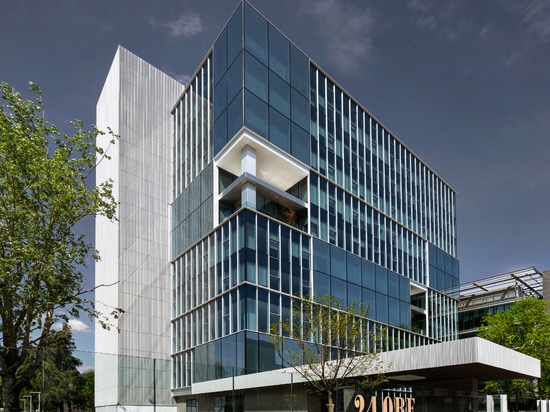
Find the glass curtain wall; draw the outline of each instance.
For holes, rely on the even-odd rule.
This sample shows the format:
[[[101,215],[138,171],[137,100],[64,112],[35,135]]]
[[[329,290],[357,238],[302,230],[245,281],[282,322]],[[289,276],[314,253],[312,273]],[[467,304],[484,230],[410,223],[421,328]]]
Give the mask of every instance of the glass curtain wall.
[[[369,320],[388,326],[386,351],[456,338],[456,301],[447,291],[458,286],[458,262],[456,258],[455,192],[251,6],[245,2],[237,8],[174,109],[174,201],[172,206],[173,308],[173,388],[183,388],[195,382],[282,367],[267,337],[270,323],[289,316],[293,297],[329,293],[345,305],[355,302],[370,303]],[[274,144],[310,168],[309,223],[295,229],[256,210],[238,209],[219,225],[213,218],[214,167],[212,159],[243,127]],[[411,309],[421,301],[427,322],[419,334],[412,331]],[[427,290],[411,304],[411,290]]]

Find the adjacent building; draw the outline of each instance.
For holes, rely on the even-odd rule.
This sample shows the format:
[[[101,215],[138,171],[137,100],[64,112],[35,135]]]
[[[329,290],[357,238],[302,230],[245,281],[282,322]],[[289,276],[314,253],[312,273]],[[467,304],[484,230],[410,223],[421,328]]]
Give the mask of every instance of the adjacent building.
[[[544,288],[547,284],[544,273],[532,267],[522,269],[465,283],[460,286],[460,299],[458,305],[458,318],[459,338],[475,336],[484,316],[507,310],[517,301],[523,298],[531,296],[541,299],[549,299],[544,294]]]
[[[96,175],[97,181],[114,180],[113,193],[119,203],[116,221],[111,222],[104,218],[96,218],[96,248],[101,252],[101,260],[95,265],[96,308],[107,315],[115,308],[123,308],[125,314],[118,319],[110,319],[113,327],[109,332],[96,325],[95,338],[96,405],[98,410],[114,410],[123,405],[173,405],[170,389],[170,360],[171,348],[170,325],[171,266],[169,260],[171,160],[172,137],[169,112],[184,86],[120,46],[117,51],[97,105],[97,125],[100,130],[111,129],[119,138],[112,144],[110,135],[99,136],[98,144],[106,149],[111,160],[102,160],[98,165]]]
[[[121,47],[117,53],[98,104],[98,126],[113,128],[121,137],[112,150],[113,160],[99,165],[98,179],[113,178],[119,206],[118,222],[97,221],[96,240],[104,261],[96,266],[96,284],[116,284],[97,291],[97,303],[123,308],[126,312],[116,323],[121,334],[96,331],[96,403],[99,410],[148,410],[176,405],[184,410],[290,410],[312,410],[322,400],[309,398],[299,380],[291,373],[281,374],[282,365],[267,337],[271,323],[291,316],[291,301],[296,298],[330,294],[346,306],[354,301],[370,305],[368,327],[387,326],[384,351],[394,382],[421,382],[475,391],[478,376],[498,378],[508,373],[501,361],[489,355],[493,344],[476,339],[469,341],[470,352],[444,360],[446,351],[457,350],[459,270],[457,255],[455,191],[385,126],[246,1],[242,0],[185,88]],[[537,361],[497,351],[508,360],[509,375],[536,376]],[[476,376],[464,364],[478,364]],[[426,354],[440,354],[435,361]],[[293,397],[284,397],[292,387]]]

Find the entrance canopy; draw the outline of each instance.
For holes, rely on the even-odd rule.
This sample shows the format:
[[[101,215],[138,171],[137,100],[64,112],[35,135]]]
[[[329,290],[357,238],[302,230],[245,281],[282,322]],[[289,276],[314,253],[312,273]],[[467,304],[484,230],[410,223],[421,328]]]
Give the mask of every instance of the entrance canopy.
[[[472,386],[477,386],[477,381],[499,380],[540,377],[540,361],[534,358],[477,337],[393,351],[381,354],[384,364],[389,366],[386,375],[390,381],[397,381],[418,384],[425,386],[450,387],[473,390]]]

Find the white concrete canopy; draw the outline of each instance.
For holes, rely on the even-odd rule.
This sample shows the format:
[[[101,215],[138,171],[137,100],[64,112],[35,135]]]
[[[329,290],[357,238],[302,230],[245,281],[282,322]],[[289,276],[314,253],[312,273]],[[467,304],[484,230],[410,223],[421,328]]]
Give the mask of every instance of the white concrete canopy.
[[[279,148],[245,128],[242,128],[231,141],[215,158],[216,166],[220,167],[236,176],[240,176],[247,171],[250,175],[250,170],[243,170],[243,165],[252,168],[251,153],[255,153],[255,175],[262,180],[279,189],[284,192],[309,175],[308,169]],[[246,161],[242,162],[243,151],[247,154]]]
[[[393,351],[381,354],[384,364],[390,365],[386,375],[392,380],[401,380],[421,382],[430,380],[463,379],[491,380],[540,377],[540,360],[534,358],[477,337]]]

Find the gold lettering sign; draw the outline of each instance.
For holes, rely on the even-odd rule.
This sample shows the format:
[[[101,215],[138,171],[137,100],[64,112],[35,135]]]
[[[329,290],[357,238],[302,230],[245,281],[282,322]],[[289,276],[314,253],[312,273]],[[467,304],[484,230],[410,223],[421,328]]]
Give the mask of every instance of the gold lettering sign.
[[[393,400],[390,396],[386,396],[382,402],[382,412],[414,412],[415,408],[415,398],[394,397]],[[361,394],[356,394],[353,401],[355,408],[360,412],[377,412],[377,396],[371,396],[368,407],[366,405],[365,397]]]

